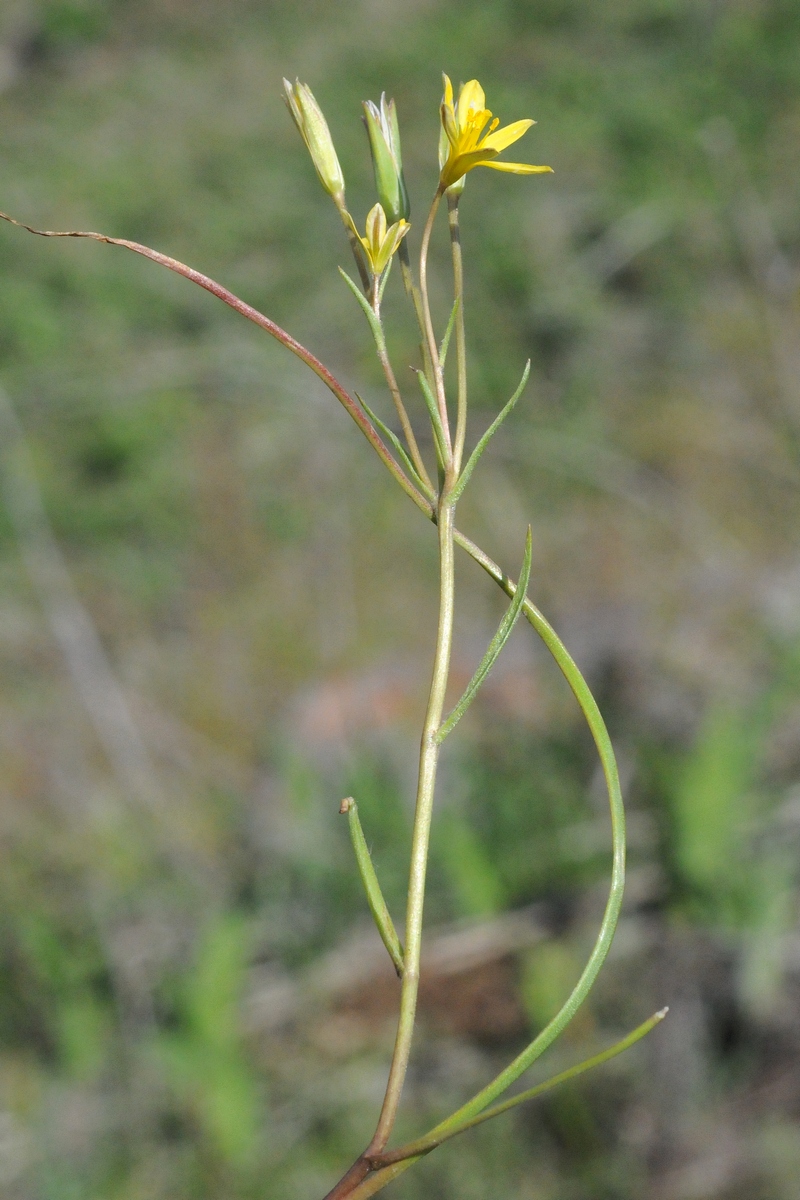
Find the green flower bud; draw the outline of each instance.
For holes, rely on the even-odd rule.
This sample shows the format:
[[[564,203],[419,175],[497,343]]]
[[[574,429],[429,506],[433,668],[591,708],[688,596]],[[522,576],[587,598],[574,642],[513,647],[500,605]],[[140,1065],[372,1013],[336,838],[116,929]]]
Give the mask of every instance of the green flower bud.
[[[379,200],[390,222],[396,222],[402,219],[407,220],[410,214],[410,204],[403,174],[399,130],[394,99],[387,102],[384,92],[381,97],[380,108],[371,101],[363,102],[365,124],[368,133]]]
[[[310,89],[297,80],[293,86],[285,77],[283,83],[285,101],[309,152],[323,187],[333,198],[339,208],[343,210],[345,185],[343,175],[327,123]]]

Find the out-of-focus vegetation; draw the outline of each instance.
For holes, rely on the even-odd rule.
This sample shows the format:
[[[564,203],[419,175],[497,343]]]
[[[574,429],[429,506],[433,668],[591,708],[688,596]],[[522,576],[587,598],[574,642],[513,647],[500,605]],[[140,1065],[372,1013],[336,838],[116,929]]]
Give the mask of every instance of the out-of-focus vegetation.
[[[502,119],[535,116],[528,160],[553,164],[555,176],[531,181],[475,172],[462,202],[475,429],[506,399],[530,355],[533,385],[476,475],[461,523],[509,568],[533,520],[532,596],[558,627],[597,691],[621,757],[631,817],[632,883],[615,953],[590,1004],[548,1066],[568,1065],[669,1003],[672,1015],[644,1046],[557,1095],[455,1141],[394,1185],[398,1197],[552,1200],[792,1200],[800,1173],[800,940],[797,933],[800,820],[800,257],[800,9],[794,0],[363,0],[340,4],[243,0],[6,0],[0,11],[0,207],[43,228],[88,228],[145,241],[215,276],[290,329],[380,407],[384,402],[366,331],[335,269],[348,258],[341,228],[279,98],[281,75],[308,80],[327,113],[359,216],[375,202],[359,102],[385,89],[397,99],[416,225],[435,183],[440,72],[481,80]],[[3,505],[0,514],[0,922],[0,1188],[12,1200],[263,1200],[321,1195],[369,1137],[391,1045],[396,989],[368,923],[337,802],[354,793],[394,911],[404,892],[415,745],[433,635],[435,540],[324,391],[283,351],[205,294],[118,249],[48,242],[0,229],[0,355]],[[529,631],[519,631],[448,750],[434,844],[423,1018],[400,1135],[417,1133],[477,1087],[555,1008],[575,979],[602,905],[610,843],[593,753],[570,698]],[[503,602],[464,562],[457,667],[468,678]],[[432,263],[440,316],[447,308],[446,248]],[[416,360],[411,323],[392,348],[398,362]],[[400,282],[392,280],[386,303],[401,310]]]

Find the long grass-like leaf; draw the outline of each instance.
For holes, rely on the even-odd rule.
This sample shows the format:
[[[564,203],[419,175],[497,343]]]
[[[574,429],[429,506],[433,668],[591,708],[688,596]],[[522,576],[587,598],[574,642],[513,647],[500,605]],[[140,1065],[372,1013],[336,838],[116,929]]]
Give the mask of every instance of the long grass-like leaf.
[[[597,938],[579,979],[557,1013],[545,1027],[514,1060],[477,1094],[432,1132],[437,1134],[462,1123],[486,1109],[559,1037],[585,1001],[609,952],[619,916],[624,892],[626,849],[625,815],[618,770],[612,744],[604,721],[592,693],[573,659],[549,622],[528,598],[522,603],[525,617],[547,647],[570,687],[586,719],[599,755],[607,788],[612,828],[612,873],[610,889]],[[454,539],[495,581],[509,597],[514,597],[520,589],[481,548],[456,529]]]
[[[456,296],[444,335],[440,346],[439,353],[440,364],[442,371],[444,371],[449,345],[454,327],[460,303],[460,298]]]
[[[427,1153],[456,1135],[503,1113],[585,1073],[611,1060],[631,1047],[652,1031],[666,1016],[669,1010],[665,1008],[656,1013],[619,1041],[607,1049],[512,1097],[506,1101],[492,1107],[437,1136],[432,1133],[395,1150],[376,1157],[375,1167],[379,1168]]]
[[[430,490],[429,486],[420,476],[396,434],[373,412],[359,393],[353,393],[372,422],[392,444],[412,479],[429,498],[433,501],[433,494]]]
[[[444,463],[447,457],[445,436],[437,403],[425,374],[416,368],[412,368],[416,373],[430,417],[432,424],[437,452],[440,465]]]
[[[80,238],[121,247],[147,258],[200,286],[272,336],[308,366],[329,389],[349,414],[392,475],[417,506],[431,519],[435,518],[435,507],[406,477],[355,400],[317,357],[273,321],[216,281],[176,259],[137,242],[89,231],[62,231],[40,230],[17,220],[4,212],[0,212],[0,219],[40,237],[55,238]]]
[[[452,492],[452,498],[455,502],[462,494],[478,462],[491,438],[513,409],[525,388],[530,372],[531,363],[528,359],[519,386],[510,399],[477,443],[460,476]]]
[[[530,574],[532,551],[532,538],[530,525],[527,534],[525,551],[517,590],[482,660],[461,697],[451,712],[441,725],[436,734],[436,741],[441,743],[452,730],[468,708],[506,643],[522,610]]]
[[[367,897],[369,907],[382,940],[392,960],[398,976],[402,977],[404,966],[403,950],[382,893],[359,818],[356,802],[351,796],[341,802],[340,813],[348,815],[350,833],[361,878]]]
[[[356,284],[343,268],[338,268],[340,274],[356,298],[364,312],[370,325],[371,330],[376,341],[380,345],[384,345],[384,336],[380,321],[367,298]]]

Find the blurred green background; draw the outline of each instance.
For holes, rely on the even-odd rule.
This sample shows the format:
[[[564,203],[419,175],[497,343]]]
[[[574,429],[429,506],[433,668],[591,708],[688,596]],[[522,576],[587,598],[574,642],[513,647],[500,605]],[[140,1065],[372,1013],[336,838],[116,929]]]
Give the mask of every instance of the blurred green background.
[[[475,171],[462,202],[474,438],[509,395],[530,356],[533,382],[463,499],[461,525],[510,571],[518,567],[528,520],[533,526],[532,596],[564,636],[599,697],[619,753],[631,818],[631,882],[617,945],[588,1007],[534,1078],[597,1050],[666,1003],[672,1014],[644,1045],[566,1090],[451,1143],[392,1185],[407,1200],[793,1200],[800,1180],[800,786],[800,275],[800,9],[795,0],[357,0],[4,0],[0,14],[0,207],[43,228],[89,228],[144,241],[214,276],[288,328],[390,418],[365,326],[335,267],[349,264],[341,227],[279,97],[282,75],[309,82],[329,118],[359,220],[375,200],[359,102],[385,90],[397,99],[412,205],[412,246],[434,185],[440,74],[480,79],[501,120],[538,119],[512,158],[552,164],[555,175],[531,180]],[[84,242],[45,242],[6,226],[0,230],[0,707],[0,1189],[11,1200],[275,1200],[320,1197],[369,1138],[385,1080],[396,1000],[357,882],[338,800],[355,794],[392,908],[403,900],[416,746],[435,620],[435,538],[332,399],[289,354],[200,290],[123,251]],[[528,628],[518,630],[469,717],[446,747],[433,848],[422,1017],[400,1134],[416,1134],[474,1091],[547,1020],[573,983],[597,926],[609,873],[609,829],[593,750],[566,689]],[[504,606],[499,592],[468,561],[460,563],[456,681],[468,678]],[[394,357],[408,395],[416,343],[397,277],[386,292]],[[440,228],[431,268],[436,317],[447,315],[447,248]]]

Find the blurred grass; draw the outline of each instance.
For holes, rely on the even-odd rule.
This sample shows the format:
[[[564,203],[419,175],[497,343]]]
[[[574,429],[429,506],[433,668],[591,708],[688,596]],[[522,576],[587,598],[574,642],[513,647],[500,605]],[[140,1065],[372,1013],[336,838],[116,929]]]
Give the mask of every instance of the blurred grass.
[[[631,814],[633,881],[616,957],[553,1071],[669,1002],[673,1013],[651,1043],[557,1097],[444,1148],[396,1185],[397,1196],[790,1200],[796,1194],[798,1086],[797,777],[800,760],[798,493],[800,10],[788,0],[662,0],[296,3],[198,0],[8,0],[0,12],[1,208],[45,228],[89,228],[141,240],[209,272],[286,326],[389,416],[365,330],[335,271],[347,247],[279,97],[281,75],[307,80],[325,109],[344,165],[352,210],[362,217],[374,201],[359,102],[385,89],[397,99],[416,229],[434,183],[440,73],[480,78],[500,118],[537,117],[524,144],[529,161],[552,163],[554,177],[527,181],[474,172],[463,203],[474,435],[509,396],[529,355],[533,382],[463,501],[463,526],[509,567],[534,522],[533,596],[558,626],[596,690],[621,756]],[[385,1075],[394,993],[370,975],[349,995],[330,982],[366,918],[337,801],[355,793],[393,912],[402,906],[414,764],[434,615],[435,543],[313,378],[207,295],[113,248],[41,241],[0,230],[0,380],[23,426],[50,523],[142,737],[149,775],[138,791],[111,769],[46,619],[47,600],[25,571],[18,526],[0,506],[0,823],[0,1187],[13,1200],[224,1200],[321,1195],[368,1137]],[[436,978],[424,1017],[402,1132],[412,1135],[479,1086],[549,1014],[580,969],[608,876],[608,830],[591,746],[551,665],[519,630],[448,751],[433,847],[429,922],[486,921],[533,904],[550,937]],[[503,603],[464,565],[455,673],[469,679]],[[393,279],[387,297],[397,369],[416,359],[414,333]],[[447,249],[440,241],[432,260],[434,308],[448,312]]]

